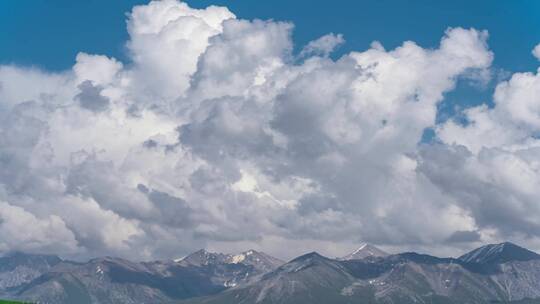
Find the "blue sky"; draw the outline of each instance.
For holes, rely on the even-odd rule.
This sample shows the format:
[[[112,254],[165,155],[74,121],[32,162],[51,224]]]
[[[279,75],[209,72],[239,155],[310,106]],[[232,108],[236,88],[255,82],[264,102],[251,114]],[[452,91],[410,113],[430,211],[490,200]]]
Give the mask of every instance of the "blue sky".
[[[392,48],[407,40],[412,40],[425,47],[436,46],[445,28],[458,26],[489,30],[490,35],[489,44],[496,55],[495,66],[510,71],[534,70],[537,61],[529,53],[540,39],[540,2],[532,0],[500,1],[478,0],[433,1],[425,0],[405,1],[371,0],[356,1],[338,0],[331,1],[307,0],[288,1],[284,0],[264,1],[240,0],[228,1],[220,0],[188,1],[190,6],[202,8],[212,4],[226,6],[238,16],[245,19],[259,18],[292,21],[295,25],[294,38],[297,48],[328,32],[343,33],[347,42],[340,52],[366,49],[373,40],[380,40],[386,48]],[[128,37],[125,27],[125,15],[133,5],[148,2],[139,0],[122,0],[118,1],[98,0],[79,1],[65,0],[6,0],[0,2],[0,62],[33,65],[56,70],[69,68],[73,64],[75,56],[81,50],[91,53],[99,53],[125,59],[124,43]]]

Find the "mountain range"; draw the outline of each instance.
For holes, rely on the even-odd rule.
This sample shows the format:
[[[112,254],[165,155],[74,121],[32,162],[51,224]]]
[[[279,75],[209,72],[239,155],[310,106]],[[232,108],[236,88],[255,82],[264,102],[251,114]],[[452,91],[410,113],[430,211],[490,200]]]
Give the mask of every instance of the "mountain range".
[[[510,303],[540,303],[540,255],[509,242],[484,246],[456,258],[442,258],[413,252],[389,254],[369,244],[362,244],[359,249],[342,258],[328,258],[314,252],[303,255],[288,262],[284,262],[262,252],[251,250],[237,254],[212,253],[205,250],[200,250],[184,258],[172,261],[136,262],[111,257],[97,258],[84,263],[63,260],[57,256],[15,253],[0,258],[0,298],[30,301],[39,303],[116,304],[166,303],[177,304],[245,304],[253,303],[272,304],[334,304],[365,303],[380,304],[437,303],[443,304]]]

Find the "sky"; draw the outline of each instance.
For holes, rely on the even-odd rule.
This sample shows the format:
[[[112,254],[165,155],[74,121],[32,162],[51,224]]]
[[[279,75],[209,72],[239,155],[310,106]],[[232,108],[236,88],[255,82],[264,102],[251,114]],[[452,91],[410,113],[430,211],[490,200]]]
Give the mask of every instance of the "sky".
[[[198,1],[10,0],[0,2],[0,240],[0,252],[21,251],[59,254],[76,260],[107,254],[142,260],[181,257],[200,248],[228,252],[258,249],[286,259],[313,250],[332,256],[345,255],[361,242],[370,242],[392,252],[411,250],[453,256],[480,245],[509,240],[540,251],[540,77],[537,73],[540,55],[540,4],[536,1],[331,1]]]
[[[295,27],[293,35],[297,49],[310,41],[330,32],[342,33],[348,42],[337,51],[335,57],[353,50],[364,50],[376,39],[389,48],[394,48],[409,39],[424,47],[436,47],[444,30],[449,27],[472,27],[489,30],[490,34],[490,48],[497,54],[493,65],[509,71],[528,71],[536,67],[536,61],[529,53],[540,38],[540,2],[532,0],[502,1],[481,0],[472,2],[463,0],[434,2],[426,0],[405,1],[379,0],[358,1],[336,0],[330,6],[327,1],[311,0],[286,1],[282,0],[266,2],[243,0],[191,0],[189,5],[196,8],[204,8],[210,5],[226,6],[240,18],[287,21],[294,23]],[[108,55],[126,61],[130,61],[124,42],[129,38],[125,25],[125,17],[133,6],[148,3],[144,0],[128,0],[116,1],[96,0],[80,1],[58,0],[7,0],[0,3],[0,25],[3,30],[0,34],[2,45],[0,52],[0,62],[39,66],[51,70],[69,69],[74,63],[76,54],[81,51]],[[508,50],[510,44],[513,50]]]

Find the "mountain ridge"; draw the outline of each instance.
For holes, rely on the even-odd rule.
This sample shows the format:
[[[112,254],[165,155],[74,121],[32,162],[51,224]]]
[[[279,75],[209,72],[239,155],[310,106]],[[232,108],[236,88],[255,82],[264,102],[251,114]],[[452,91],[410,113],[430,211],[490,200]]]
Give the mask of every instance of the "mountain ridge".
[[[356,250],[349,254],[345,256],[340,258],[340,260],[350,260],[361,259],[369,257],[384,257],[389,255],[389,254],[382,250],[368,243],[362,243]]]
[[[72,262],[55,256],[19,254],[0,258],[6,265],[0,264],[0,279],[12,276],[20,278],[0,289],[0,297],[4,298],[49,303],[116,304],[151,303],[214,304],[260,303],[267,304],[345,304],[362,302],[375,304],[400,303],[482,304],[497,301],[501,303],[540,303],[540,255],[511,243],[485,245],[456,258],[444,258],[413,252],[393,254],[379,254],[368,244],[361,244],[357,250],[342,258],[330,258],[315,252],[306,253],[285,263],[262,252],[250,250],[235,254],[214,253],[204,250],[197,251],[180,260],[144,262],[133,262],[125,259],[110,257],[95,258],[85,262]],[[36,272],[26,275],[30,265],[39,266]]]
[[[473,250],[457,258],[465,262],[484,264],[495,263],[495,264],[518,260],[519,261],[537,260],[540,259],[540,255],[534,252],[509,242],[505,242],[497,244],[489,244]]]

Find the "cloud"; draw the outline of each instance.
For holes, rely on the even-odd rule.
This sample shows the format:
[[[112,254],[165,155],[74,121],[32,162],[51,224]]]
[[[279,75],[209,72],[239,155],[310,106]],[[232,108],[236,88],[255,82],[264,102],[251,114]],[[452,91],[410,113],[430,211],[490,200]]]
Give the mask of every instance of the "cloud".
[[[533,55],[539,60],[540,60],[540,44],[539,44],[537,45],[536,45],[532,52]]]
[[[77,251],[77,243],[73,234],[66,226],[63,220],[58,216],[54,215],[41,219],[17,206],[13,206],[5,202],[0,202],[0,234],[1,238],[0,245],[0,249],[4,251],[37,251],[49,253],[71,253]]]
[[[75,256],[116,255],[139,259],[174,258],[203,247],[226,251],[248,245],[284,257],[330,246],[346,249],[361,239],[394,248],[456,248],[509,237],[536,240],[540,234],[534,198],[538,196],[538,87],[538,74],[520,72],[498,85],[494,95],[495,107],[481,106],[465,110],[466,125],[451,121],[436,126],[437,106],[460,78],[488,74],[494,56],[487,46],[488,32],[461,28],[447,29],[438,46],[427,50],[408,40],[390,51],[377,44],[366,50],[351,52],[335,60],[327,56],[344,41],[342,35],[328,34],[310,43],[302,50],[303,61],[295,60],[292,38],[293,25],[286,22],[238,19],[226,8],[213,6],[199,10],[174,0],[165,0],[134,7],[128,18],[130,65],[105,56],[80,53],[73,68],[60,74],[14,66],[0,66],[0,199],[11,212],[7,219],[27,218],[41,242],[28,238],[0,243],[0,250],[24,249],[45,250],[65,242],[64,254]],[[438,143],[421,143],[425,128],[435,128]],[[306,247],[289,246],[296,242]]]
[[[204,53],[209,44],[209,39],[222,32],[223,21],[236,18],[227,8],[214,6],[199,10],[190,8],[187,4],[174,0],[165,0],[163,1],[153,1],[148,4],[134,7],[129,17],[127,26],[130,37],[127,45],[136,66],[130,71],[131,83],[135,98],[143,103],[153,102],[161,107],[164,100],[171,100],[180,96],[188,89],[191,75],[197,71],[198,58]]]
[[[300,54],[301,57],[312,55],[321,55],[327,57],[339,46],[346,42],[342,34],[338,34],[330,33],[308,43],[302,50]]]
[[[73,71],[78,82],[85,83],[85,81],[89,81],[93,84],[99,86],[105,86],[114,82],[123,67],[122,63],[118,62],[113,58],[109,58],[105,56],[97,55],[92,55],[84,53],[79,53],[76,57],[76,63],[73,68]]]
[[[465,125],[452,121],[438,127],[438,135],[445,142],[465,145],[474,152],[478,152],[483,148],[508,147],[513,145],[534,144],[535,140],[535,135],[540,129],[540,108],[538,104],[540,93],[540,75],[528,72],[513,74],[509,80],[498,83],[493,98],[495,108],[490,108],[486,105],[466,109],[464,114],[469,124]]]
[[[481,240],[481,236],[478,232],[474,231],[456,231],[449,237],[447,241],[451,243],[473,242],[476,242]]]
[[[483,105],[468,109],[464,113],[467,123],[461,124],[452,120],[438,127],[437,134],[446,146],[434,148],[428,146],[423,153],[427,158],[436,157],[433,161],[425,162],[421,169],[427,175],[444,191],[455,198],[474,218],[478,227],[488,230],[503,239],[516,238],[536,239],[540,231],[537,223],[540,213],[536,201],[540,193],[537,186],[540,181],[539,160],[540,143],[538,136],[540,129],[540,77],[538,73],[514,73],[511,78],[498,84],[495,90],[493,108]]]
[[[109,103],[109,99],[101,95],[102,88],[95,86],[88,80],[81,83],[78,87],[80,89],[80,93],[74,97],[80,102],[80,106],[84,108],[94,112],[98,112],[107,110]]]

